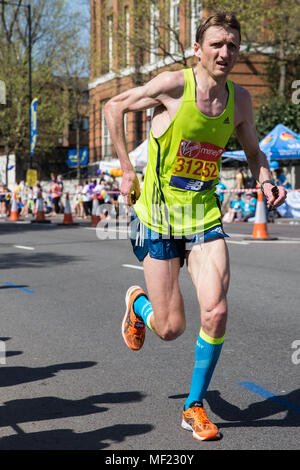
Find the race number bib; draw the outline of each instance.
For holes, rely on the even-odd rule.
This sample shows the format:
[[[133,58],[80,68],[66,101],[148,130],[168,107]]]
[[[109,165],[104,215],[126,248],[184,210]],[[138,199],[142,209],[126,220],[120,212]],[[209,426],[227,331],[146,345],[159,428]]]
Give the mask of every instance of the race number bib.
[[[219,169],[217,163],[225,149],[209,143],[201,142],[197,142],[182,140],[180,144],[172,171],[172,175],[169,184],[170,186],[178,188],[197,192],[200,191],[210,189],[214,180],[218,178],[219,174]]]

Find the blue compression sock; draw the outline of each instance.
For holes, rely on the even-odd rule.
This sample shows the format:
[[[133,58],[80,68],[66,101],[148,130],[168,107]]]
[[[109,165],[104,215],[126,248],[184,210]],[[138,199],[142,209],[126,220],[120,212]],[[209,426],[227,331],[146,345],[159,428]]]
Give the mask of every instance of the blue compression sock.
[[[152,306],[150,302],[147,298],[146,296],[142,295],[135,300],[133,305],[134,311],[138,317],[139,316],[143,320],[145,324],[150,330],[154,332],[153,328],[151,326],[150,321],[150,317],[153,312]]]
[[[185,403],[185,410],[195,401],[198,402],[202,402],[205,395],[214,371],[216,365],[220,355],[224,340],[224,336],[221,338],[210,338],[201,328],[197,341],[195,349],[195,362],[190,391],[189,395]]]

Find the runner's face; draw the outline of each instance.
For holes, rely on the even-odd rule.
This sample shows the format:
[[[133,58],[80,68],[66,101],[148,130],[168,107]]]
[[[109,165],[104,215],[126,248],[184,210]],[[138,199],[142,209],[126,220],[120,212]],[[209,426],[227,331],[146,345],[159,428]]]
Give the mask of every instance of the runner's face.
[[[226,77],[232,69],[237,60],[239,52],[239,35],[238,31],[231,28],[227,28],[212,26],[205,32],[202,45],[195,43],[194,49],[195,51],[195,55],[200,59],[202,67],[207,70],[208,73],[216,79]]]

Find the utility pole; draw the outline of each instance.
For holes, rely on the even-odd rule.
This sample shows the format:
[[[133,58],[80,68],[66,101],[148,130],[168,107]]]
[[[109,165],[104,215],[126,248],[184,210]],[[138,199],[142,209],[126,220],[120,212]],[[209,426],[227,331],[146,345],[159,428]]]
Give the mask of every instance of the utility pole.
[[[32,93],[32,32],[31,11],[31,5],[29,4],[27,5],[26,5],[28,9],[28,60],[29,88],[29,169],[33,168],[32,167],[31,145],[31,115]]]

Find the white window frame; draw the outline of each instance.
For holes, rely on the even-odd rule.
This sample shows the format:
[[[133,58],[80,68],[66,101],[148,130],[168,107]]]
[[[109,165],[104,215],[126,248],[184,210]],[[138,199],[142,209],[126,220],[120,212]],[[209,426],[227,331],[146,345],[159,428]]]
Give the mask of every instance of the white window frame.
[[[104,111],[104,107],[107,101],[103,101],[101,104],[101,149],[102,159],[106,160],[110,160],[112,157],[113,150],[111,137],[108,128],[105,117]],[[128,116],[129,115],[125,114],[124,119],[124,127],[125,137],[127,134],[127,128]]]
[[[179,44],[175,37],[173,30],[179,31],[177,32],[180,33],[180,0],[170,0],[170,24],[171,28],[170,37],[170,51],[173,55],[179,52]]]
[[[191,46],[192,48],[195,42],[195,38],[197,29],[202,19],[203,15],[203,2],[200,0],[191,0],[192,4],[191,9]]]
[[[101,149],[102,159],[110,159],[112,156],[112,143],[110,135],[107,124],[105,118],[104,111],[104,107],[106,103],[107,102],[103,102],[101,106]]]
[[[125,37],[126,35],[125,42],[125,65],[126,67],[130,65],[130,14],[129,7],[127,4],[124,8],[125,28]]]
[[[159,6],[156,4],[152,3],[150,7],[150,48],[149,63],[152,64],[158,61],[158,53],[159,35],[158,31],[159,19],[159,13],[160,15]]]
[[[108,68],[109,72],[111,72],[113,68],[113,15],[109,15],[107,18],[108,36],[108,51],[107,55],[108,59]]]

